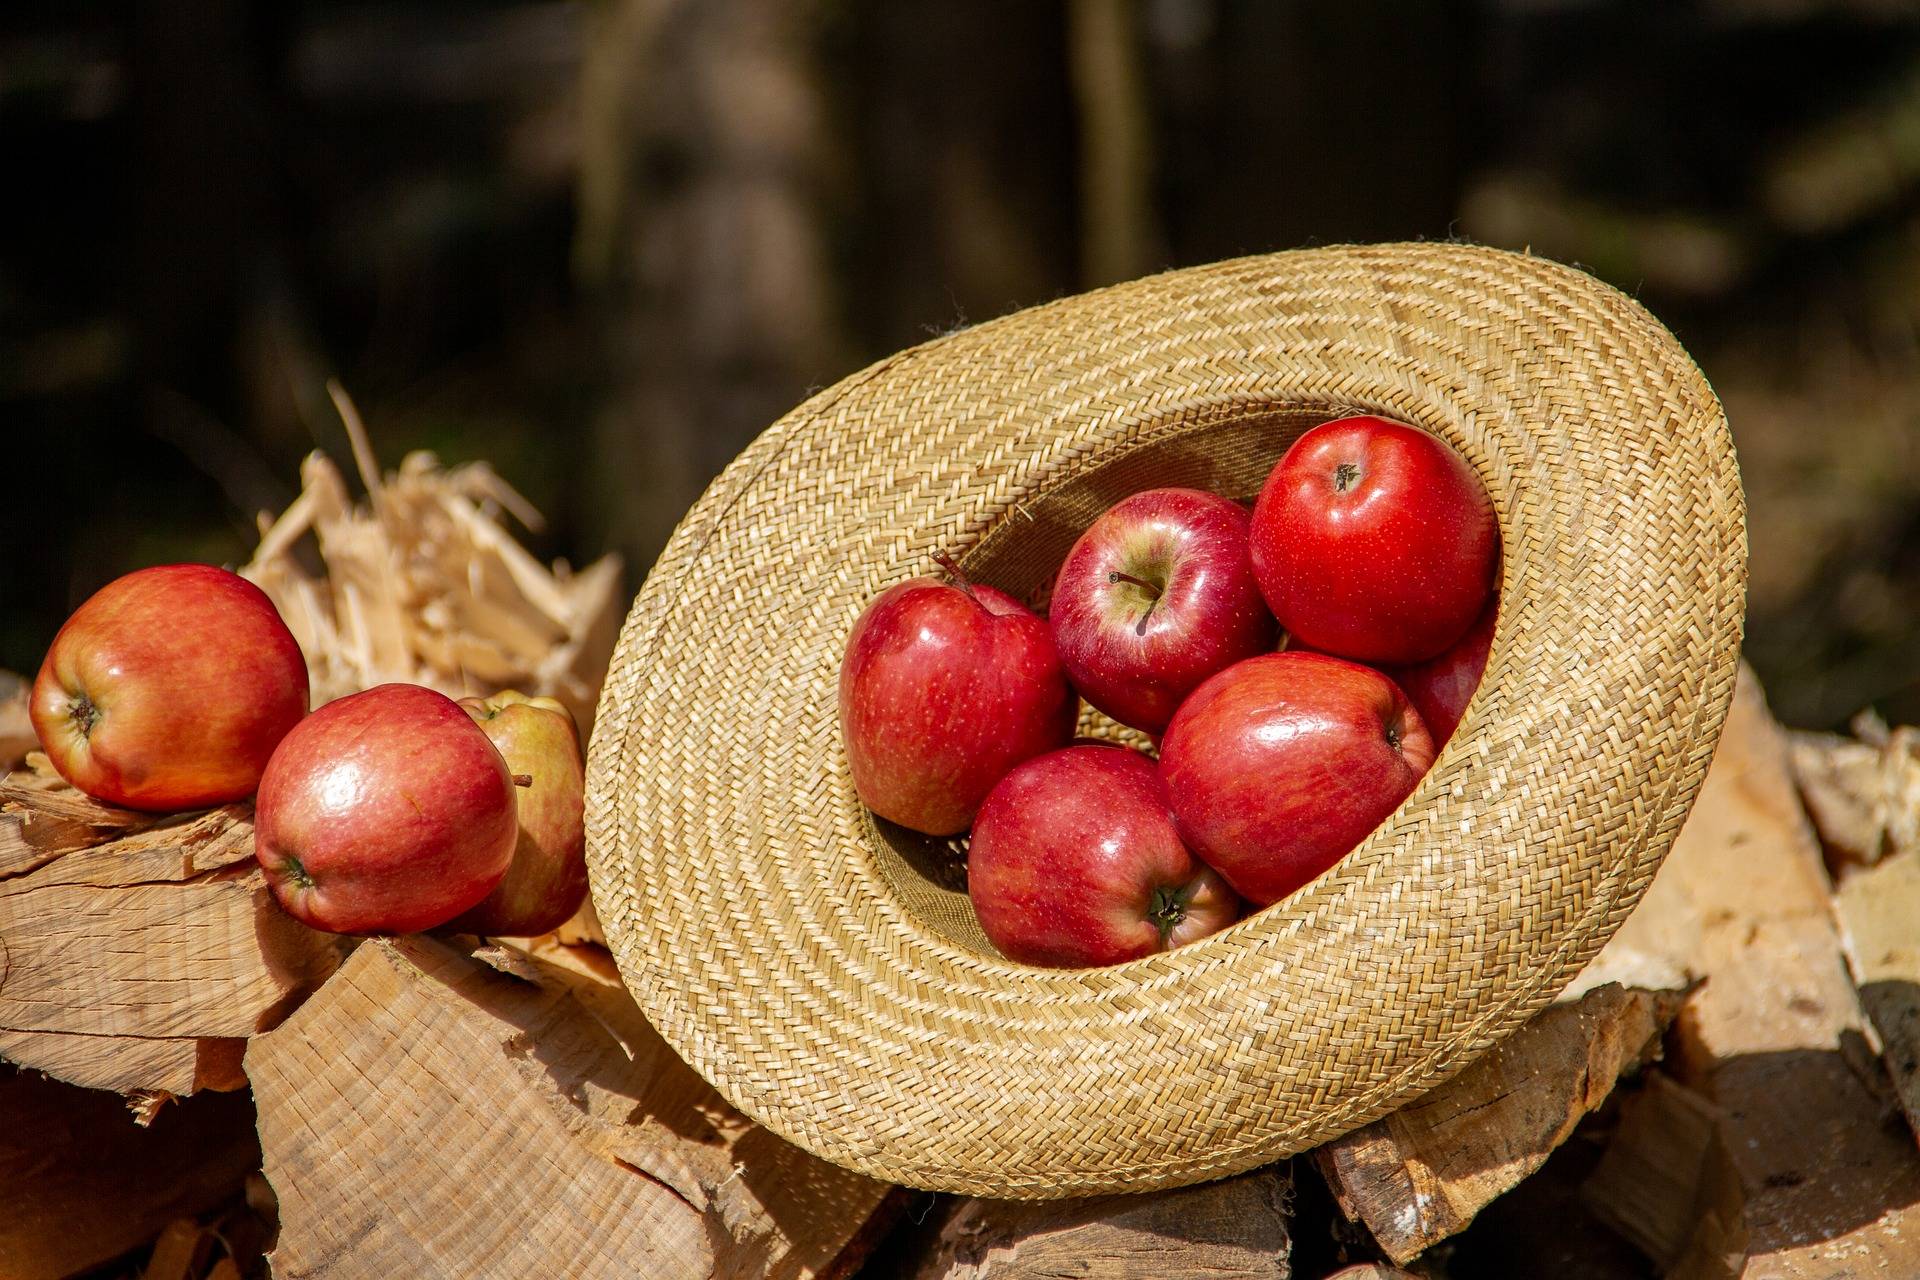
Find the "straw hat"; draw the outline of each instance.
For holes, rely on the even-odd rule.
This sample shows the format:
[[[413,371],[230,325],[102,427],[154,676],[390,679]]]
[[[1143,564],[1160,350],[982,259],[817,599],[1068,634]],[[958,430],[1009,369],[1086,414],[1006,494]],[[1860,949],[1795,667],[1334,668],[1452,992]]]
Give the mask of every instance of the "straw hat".
[[[1464,1066],[1550,1001],[1632,909],[1681,825],[1706,770],[1734,683],[1746,575],[1743,502],[1728,426],[1708,383],[1673,337],[1632,300],[1577,271],[1529,257],[1450,243],[1300,250],[1179,271],[1027,310],[900,353],[815,396],[770,428],[713,485],[680,526],[632,608],[604,689],[589,770],[589,849],[594,899],[627,986],[666,1039],[742,1111],[816,1154],[886,1180],[981,1195],[1048,1197],[1171,1186],[1227,1175],[1318,1144],[1386,1112]],[[1451,441],[1480,473],[1499,507],[1504,541],[1502,609],[1486,678],[1458,733],[1408,801],[1340,866],[1288,900],[1198,944],[1108,969],[1049,972],[1003,961],[984,940],[966,898],[959,849],[878,823],[857,803],[836,723],[836,675],[848,629],[872,595],[953,553],[972,575],[1039,605],[1073,537],[1104,507],[1134,490],[1179,483],[1249,498],[1293,438],[1316,421],[1361,409],[1415,422]]]

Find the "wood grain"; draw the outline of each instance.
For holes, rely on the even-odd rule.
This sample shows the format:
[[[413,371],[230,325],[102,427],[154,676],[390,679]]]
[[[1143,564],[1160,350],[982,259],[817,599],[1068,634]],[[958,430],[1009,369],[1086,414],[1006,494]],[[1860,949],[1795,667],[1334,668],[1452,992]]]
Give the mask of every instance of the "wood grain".
[[[479,1274],[795,1277],[828,1274],[886,1196],[889,1188],[822,1163],[746,1121],[670,1053],[619,987],[527,957],[503,958],[499,969],[448,941],[411,937],[363,945],[332,979],[279,1029],[251,1041],[246,1063],[258,1103],[266,1173],[279,1195],[282,1227],[272,1264],[278,1277],[464,1277]]]
[[[0,785],[17,840],[10,848],[30,850],[27,869],[0,875],[0,1055],[73,1083],[126,1093],[187,1094],[201,1088],[234,1088],[240,1084],[232,1042],[270,1025],[337,966],[350,941],[307,929],[278,910],[253,860],[250,809],[244,804],[165,820],[103,808],[72,791],[35,789],[12,781]]]
[[[1286,1167],[1280,1165],[1217,1183],[1139,1196],[1032,1202],[964,1198],[951,1202],[946,1215],[909,1274],[916,1280],[1048,1280],[1070,1276],[1102,1280],[1284,1280],[1289,1276],[1291,1179]]]

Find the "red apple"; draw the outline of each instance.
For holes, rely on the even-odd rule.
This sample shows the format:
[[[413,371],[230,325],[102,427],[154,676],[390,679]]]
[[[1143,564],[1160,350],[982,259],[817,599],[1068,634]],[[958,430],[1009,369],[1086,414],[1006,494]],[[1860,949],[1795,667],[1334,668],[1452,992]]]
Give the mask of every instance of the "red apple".
[[[1161,767],[1178,830],[1194,853],[1220,872],[1239,894],[1260,907],[1278,901],[1327,871],[1378,826],[1408,795],[1433,761],[1435,749],[1425,725],[1392,680],[1372,668],[1319,654],[1289,651],[1248,659],[1209,679],[1180,707],[1161,745]]]
[[[1235,922],[1243,906],[1217,873],[1194,858],[1175,829],[1155,763],[1139,752],[1113,744],[1082,744],[1037,757],[1015,768],[989,794],[975,822],[968,862],[969,893],[987,938],[1010,960],[1049,967],[1087,967],[1120,963],[1186,944]]]
[[[1500,536],[1493,506],[1477,476],[1460,456],[1438,438],[1416,428],[1370,415],[1325,422],[1299,438],[1276,466],[1262,488],[1252,517],[1251,557],[1260,588],[1281,625],[1306,647],[1366,662],[1404,664],[1433,659],[1458,641],[1483,609],[1492,587]]]
[[[52,764],[71,784],[99,800],[131,808],[160,812],[207,807],[242,799],[253,792],[275,747],[308,711],[308,672],[300,648],[268,597],[255,585],[226,570],[202,564],[175,564],[139,570],[109,583],[80,606],[59,630],[36,678],[30,702],[30,720]]]
[[[502,756],[510,772],[528,783],[517,791],[518,838],[510,868],[504,878],[482,902],[453,921],[455,930],[493,936],[530,936],[551,932],[572,917],[586,897],[588,884],[584,852],[584,766],[575,721],[563,703],[548,697],[530,698],[510,689],[486,698],[464,698],[457,703],[477,723]]]
[[[1090,703],[1120,722],[1156,734],[1164,730],[1182,700],[1207,677],[1233,663],[1274,647],[1275,625],[1253,576],[1249,551],[1249,513],[1231,500],[1193,489],[1169,488],[1137,493],[1110,508],[1090,525],[1066,556],[1056,579],[1049,614],[1056,645],[1073,684]]]
[[[439,692],[415,685],[387,684],[331,702],[302,721],[280,744],[261,779],[255,813],[256,856],[280,905],[306,925],[338,933],[399,934],[437,927],[477,904],[501,882],[513,858],[518,832],[514,781],[499,752],[465,711]]]
[[[1482,613],[1463,638],[1441,655],[1424,663],[1386,669],[1386,673],[1399,685],[1427,726],[1437,751],[1453,736],[1481,679],[1489,656],[1498,612],[1497,597]]]
[[[1072,734],[1078,706],[1046,623],[1011,597],[985,585],[917,579],[888,588],[869,605],[852,628],[839,678],[840,721],[855,787],[862,801],[880,816],[928,835],[951,835],[967,829],[986,794],[1017,763],[1065,744]]]

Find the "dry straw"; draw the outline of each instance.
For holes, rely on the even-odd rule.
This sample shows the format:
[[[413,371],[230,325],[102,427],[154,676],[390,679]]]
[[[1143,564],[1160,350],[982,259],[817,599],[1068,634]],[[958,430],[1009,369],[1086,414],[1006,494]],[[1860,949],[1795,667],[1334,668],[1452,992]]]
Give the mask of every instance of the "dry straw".
[[[1171,1186],[1226,1175],[1317,1144],[1378,1116],[1459,1069],[1552,999],[1633,907],[1682,823],[1707,767],[1732,689],[1742,618],[1745,552],[1742,496],[1727,424],[1707,382],[1672,336],[1632,300],[1576,271],[1526,256],[1440,243],[1321,249],[1244,259],[1152,278],[1019,313],[894,356],[815,397],[773,426],[722,475],[682,524],[633,607],[604,690],[588,789],[593,892],[627,985],[669,1042],[745,1112],[815,1153],[889,1181],[979,1194],[1044,1197]],[[847,630],[868,598],[952,552],[977,576],[1043,605],[1048,576],[1076,532],[1104,505],[1141,487],[1188,483],[1248,497],[1293,437],[1318,419],[1364,408],[1421,424],[1456,445],[1483,476],[1502,514],[1504,603],[1486,679],[1460,731],[1409,801],[1333,872],[1277,907],[1185,950],[1098,971],[1038,971],[999,960],[978,933],[954,851],[875,824],[855,800],[836,726],[835,675]]]

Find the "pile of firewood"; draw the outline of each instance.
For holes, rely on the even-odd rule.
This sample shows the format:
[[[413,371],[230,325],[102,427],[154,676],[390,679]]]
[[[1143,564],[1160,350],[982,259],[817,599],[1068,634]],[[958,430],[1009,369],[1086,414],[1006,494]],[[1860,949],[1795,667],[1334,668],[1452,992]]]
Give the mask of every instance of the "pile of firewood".
[[[312,932],[274,909],[253,859],[248,805],[164,819],[101,807],[63,784],[36,753],[17,680],[0,692],[0,1013],[0,1275],[209,1277],[276,1276],[909,1276],[927,1280],[1027,1276],[1674,1276],[1920,1276],[1920,842],[1920,734],[1862,721],[1854,738],[1786,734],[1746,675],[1698,807],[1640,909],[1557,1005],[1441,1088],[1321,1150],[1230,1181],[1152,1195],[1030,1205],[910,1193],[826,1165],[747,1121],[676,1057],[640,1015],[588,926],[511,944],[426,936],[363,942]],[[394,677],[454,688],[530,685],[590,710],[617,619],[617,566],[570,575],[528,558],[499,522],[515,501],[491,473],[413,459],[383,478],[363,456],[364,504],[324,459],[308,463],[306,493],[264,533],[250,573],[274,595],[308,649],[321,699]],[[294,545],[313,530],[317,558]]]

